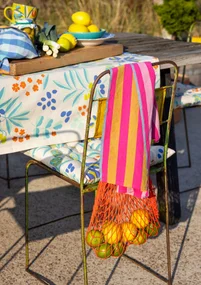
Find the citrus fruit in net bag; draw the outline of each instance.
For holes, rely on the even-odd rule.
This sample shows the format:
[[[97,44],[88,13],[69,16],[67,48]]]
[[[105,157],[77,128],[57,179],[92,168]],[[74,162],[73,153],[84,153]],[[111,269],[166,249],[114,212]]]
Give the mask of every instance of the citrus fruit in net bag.
[[[145,243],[147,240],[147,235],[145,231],[141,230],[139,230],[137,235],[136,238],[131,242],[134,244],[139,245]]]
[[[104,237],[102,233],[100,231],[96,230],[92,230],[88,232],[86,237],[86,241],[89,246],[95,248],[101,245],[104,241]]]
[[[149,223],[149,214],[147,210],[145,209],[137,209],[139,210],[135,210],[132,214],[130,220],[134,225],[136,225],[137,228],[142,229],[146,227]]]
[[[121,240],[122,234],[121,226],[117,224],[114,222],[107,222],[103,225],[102,230],[103,235],[104,233],[104,238],[107,243],[112,244],[118,243]]]
[[[122,232],[122,242],[126,243],[127,242],[131,242],[136,236],[138,232],[137,228],[133,223],[127,222],[125,222],[121,224]]]
[[[112,247],[112,256],[117,257],[121,256],[125,251],[126,247],[126,245],[124,243],[120,242],[119,243],[113,244]]]
[[[90,25],[91,21],[91,17],[90,16],[87,12],[79,11],[77,12],[76,12],[71,16],[72,20],[75,24],[78,24],[86,26]]]
[[[150,223],[145,229],[145,230],[149,236],[154,236],[158,235],[158,229],[159,225],[156,223]]]
[[[112,252],[112,246],[110,244],[106,243],[105,244],[101,244],[100,246],[95,249],[96,255],[101,258],[109,258],[111,256]]]

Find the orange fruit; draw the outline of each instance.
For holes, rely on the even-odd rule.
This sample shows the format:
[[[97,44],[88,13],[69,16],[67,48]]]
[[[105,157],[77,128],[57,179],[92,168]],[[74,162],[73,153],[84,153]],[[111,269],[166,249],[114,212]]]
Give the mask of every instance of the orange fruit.
[[[125,222],[121,224],[122,232],[122,242],[126,243],[127,242],[131,242],[136,236],[138,232],[137,228],[133,223],[127,222]]]
[[[155,223],[150,223],[145,229],[145,230],[149,236],[156,236],[158,233],[158,225]]]
[[[145,243],[147,240],[147,234],[143,231],[139,231],[136,237],[132,242],[134,244],[139,245]]]
[[[124,244],[125,243],[120,242],[119,243],[113,244],[112,247],[112,256],[117,257],[121,256],[125,251],[126,247]]]
[[[104,241],[104,237],[102,233],[100,231],[96,230],[92,230],[88,232],[86,237],[86,241],[89,246],[95,248],[101,245]]]
[[[117,224],[114,222],[107,222],[103,225],[102,230],[103,235],[104,233],[104,238],[107,243],[112,244],[118,243],[121,239],[122,235],[121,226]]]
[[[101,244],[100,246],[96,248],[96,255],[101,258],[105,258],[105,259],[110,257],[112,253],[112,246],[110,244],[106,243],[105,244]]]
[[[134,225],[136,225],[137,228],[142,229],[146,227],[149,223],[149,214],[147,210],[145,209],[137,209],[139,210],[135,210],[132,214],[130,220]]]

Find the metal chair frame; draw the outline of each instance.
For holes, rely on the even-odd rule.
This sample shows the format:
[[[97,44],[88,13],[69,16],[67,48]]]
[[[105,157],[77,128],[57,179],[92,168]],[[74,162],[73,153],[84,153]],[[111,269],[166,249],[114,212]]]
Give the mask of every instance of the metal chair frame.
[[[183,107],[182,110],[184,122],[184,127],[186,140],[187,154],[188,164],[183,166],[179,166],[178,168],[191,168],[192,164],[191,159],[191,153],[189,139],[188,128],[187,124],[186,111],[185,109],[190,108],[197,107],[199,106],[190,106],[188,107]],[[190,26],[189,31],[187,37],[187,42],[191,42],[192,34],[194,28],[196,24],[197,23],[201,23],[201,21],[197,20]],[[182,77],[182,81],[180,82],[184,83],[185,76],[186,70],[186,66],[184,66],[183,68]]]
[[[84,284],[87,285],[88,283],[87,268],[86,247],[85,240],[84,217],[84,194],[97,190],[98,183],[85,185],[84,182],[86,157],[89,133],[92,105],[93,101],[97,101],[100,99],[93,99],[96,86],[99,80],[106,74],[110,74],[110,70],[106,70],[99,75],[95,80],[91,90],[89,101],[88,112],[86,123],[83,156],[82,160],[81,169],[80,184],[55,171],[38,161],[32,159],[26,163],[25,178],[25,244],[26,266],[26,270],[35,277],[42,283],[47,284],[34,272],[30,269],[29,254],[29,230],[38,227],[60,220],[64,218],[71,217],[76,215],[80,215],[81,219],[81,232],[82,254],[83,259],[84,279]],[[80,189],[80,212],[70,216],[66,216],[56,220],[43,224],[37,225],[33,227],[29,228],[29,212],[28,189],[28,173],[30,165],[37,165],[48,171],[53,174],[65,181],[75,186]],[[166,164],[170,127],[173,110],[175,92],[176,88],[176,83],[178,76],[178,69],[175,63],[171,61],[162,61],[151,64],[154,66],[166,64],[173,66],[175,70],[175,75],[174,82],[172,86],[166,86],[167,89],[172,90],[170,95],[167,91],[166,97],[169,97],[170,102],[168,118],[163,121],[160,125],[166,125],[165,136],[164,152],[164,156],[163,163],[154,168],[151,168],[151,173],[163,172],[165,180],[164,190],[165,194],[166,208],[166,233],[167,255],[168,275],[168,279],[160,276],[151,269],[144,266],[142,267],[147,270],[163,281],[170,285],[172,284],[171,273],[170,247],[169,226],[169,219],[168,196],[167,171],[167,162]],[[123,256],[142,266],[139,262],[137,262],[127,255],[125,253]]]

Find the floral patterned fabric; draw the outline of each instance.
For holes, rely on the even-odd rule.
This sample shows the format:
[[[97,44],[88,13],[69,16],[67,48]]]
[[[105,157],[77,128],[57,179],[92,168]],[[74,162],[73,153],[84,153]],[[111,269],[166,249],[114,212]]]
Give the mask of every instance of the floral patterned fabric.
[[[196,105],[201,105],[201,87],[196,87],[192,85],[183,84],[179,82],[177,84],[175,101],[174,102],[174,106],[175,108],[179,108],[188,107]]]
[[[84,145],[83,141],[79,141],[81,142],[66,143],[54,145],[35,148],[25,152],[24,154],[30,156],[34,159],[43,163],[52,169],[75,181],[79,183],[80,182],[81,166],[83,150]],[[90,139],[88,144],[84,183],[87,184],[98,182],[100,178],[100,170],[99,170],[101,150],[101,138],[95,139]],[[150,156],[150,160],[151,166],[155,165],[158,163],[162,162],[163,158],[164,146],[151,146]],[[168,158],[176,152],[171,149],[168,149]]]
[[[21,76],[14,76],[4,75],[0,76],[0,154],[15,152],[43,146],[68,142],[79,141],[83,139],[90,91],[95,78],[102,72],[107,69],[127,63],[143,61],[149,61],[154,62],[159,60],[153,57],[128,53],[122,55],[99,60],[55,69]],[[100,98],[107,97],[109,85],[109,75],[105,75],[98,83],[96,90],[95,96]],[[94,137],[97,115],[97,102],[93,104],[92,119],[90,125],[90,137]],[[155,71],[157,76],[156,87],[159,87],[160,71],[156,66]]]

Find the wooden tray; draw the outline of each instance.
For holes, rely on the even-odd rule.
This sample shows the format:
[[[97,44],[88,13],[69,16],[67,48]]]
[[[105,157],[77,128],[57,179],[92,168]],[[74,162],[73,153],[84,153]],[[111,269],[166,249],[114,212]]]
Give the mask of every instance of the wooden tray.
[[[28,59],[10,60],[10,72],[9,74],[14,76],[17,75],[22,75],[46,70],[50,69],[57,68],[69,65],[96,60],[113,56],[119,55],[123,53],[123,45],[119,44],[102,44],[104,45],[89,47],[79,47],[69,52],[65,53],[60,53],[56,59],[51,56],[42,56],[38,58],[32,59]]]

